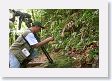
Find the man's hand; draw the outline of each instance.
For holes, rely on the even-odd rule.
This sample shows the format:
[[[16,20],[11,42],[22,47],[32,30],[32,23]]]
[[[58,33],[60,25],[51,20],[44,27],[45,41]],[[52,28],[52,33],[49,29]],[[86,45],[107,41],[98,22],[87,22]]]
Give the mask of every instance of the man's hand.
[[[54,38],[52,37],[47,38],[51,41],[54,41]]]
[[[39,42],[31,47],[35,48],[41,46],[42,46],[47,43],[54,40],[54,38],[53,37],[49,37],[44,40],[40,42]]]

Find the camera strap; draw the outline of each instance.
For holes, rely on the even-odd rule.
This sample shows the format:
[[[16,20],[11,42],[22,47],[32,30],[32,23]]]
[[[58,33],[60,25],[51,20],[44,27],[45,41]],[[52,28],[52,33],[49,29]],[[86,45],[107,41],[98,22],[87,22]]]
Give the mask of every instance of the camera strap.
[[[22,34],[22,37],[29,46],[30,48],[30,52],[29,50],[30,54],[30,55],[33,53],[33,49],[29,43]]]

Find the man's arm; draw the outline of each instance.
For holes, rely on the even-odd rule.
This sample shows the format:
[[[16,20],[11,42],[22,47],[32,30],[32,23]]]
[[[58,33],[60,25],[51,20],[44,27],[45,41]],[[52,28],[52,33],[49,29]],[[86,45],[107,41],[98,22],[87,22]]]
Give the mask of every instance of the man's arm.
[[[37,43],[37,44],[31,46],[34,48],[40,47],[48,43],[49,42],[54,40],[53,37],[48,37],[50,38],[46,38],[46,39],[42,41]]]
[[[46,38],[46,39],[40,42],[35,39],[37,38],[35,38],[33,33],[29,33],[25,38],[32,47],[35,48],[42,46],[50,41],[53,41],[54,40],[53,37]]]

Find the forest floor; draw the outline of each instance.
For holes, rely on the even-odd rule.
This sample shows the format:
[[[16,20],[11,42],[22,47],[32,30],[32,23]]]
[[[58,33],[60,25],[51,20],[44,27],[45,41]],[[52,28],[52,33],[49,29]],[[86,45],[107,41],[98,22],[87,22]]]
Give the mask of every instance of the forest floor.
[[[50,55],[51,57],[55,62],[56,63],[52,64],[49,65],[47,57],[43,54],[40,54],[38,57],[34,58],[30,63],[29,61],[28,68],[41,68],[52,67],[54,68],[57,67],[55,68],[60,67],[79,68],[98,68],[99,66],[99,54],[94,55],[96,56],[91,57],[90,52],[92,49],[94,50],[99,47],[95,44],[97,43],[92,43],[86,46],[81,50],[77,50],[76,48],[72,48],[68,50],[66,54],[62,55],[62,51],[63,52],[61,48],[59,51],[55,52],[52,51]]]
[[[29,61],[28,68],[43,68],[48,65],[45,65],[48,60],[46,56],[44,54],[40,54],[39,56],[35,58],[30,62]],[[53,54],[50,55],[52,59],[56,56]]]
[[[51,67],[55,68],[59,67],[58,68],[62,67],[77,68],[98,68],[99,66],[99,55],[98,51],[97,51],[99,47],[97,43],[98,42],[93,42],[91,43],[90,44],[85,46],[81,49],[80,50],[75,48],[69,48],[69,49],[64,55],[62,50],[63,49],[61,49],[57,51],[53,51],[49,54],[50,56],[54,61],[54,62],[53,64],[49,64],[48,61],[47,57],[43,54],[41,54],[35,58],[30,62],[29,61],[28,68],[44,68],[48,67],[52,68]],[[94,55],[90,53],[91,51],[95,54]]]

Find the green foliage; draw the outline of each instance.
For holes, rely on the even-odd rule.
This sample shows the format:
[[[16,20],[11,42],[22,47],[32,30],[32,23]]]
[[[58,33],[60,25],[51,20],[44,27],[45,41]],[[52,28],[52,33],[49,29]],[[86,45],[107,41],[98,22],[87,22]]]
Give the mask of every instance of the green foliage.
[[[72,68],[74,60],[74,59],[71,58],[71,57],[64,55],[60,55],[54,58],[54,62],[55,63],[51,64],[49,62],[47,67],[50,68]]]
[[[57,41],[57,47],[61,47],[65,48],[64,47],[68,48],[68,46],[70,46],[82,48],[83,46],[88,44],[88,42],[97,41],[98,41],[98,30],[99,32],[98,27],[99,19],[98,10],[90,10],[92,9],[85,10],[87,9],[83,10],[75,10],[77,11],[70,9],[72,10],[53,9],[54,10],[50,9],[52,10],[45,10],[44,9],[45,13],[42,17],[43,17],[46,19],[41,21],[44,23],[47,23],[44,25],[48,26],[48,29],[47,30],[43,30],[42,37],[44,38],[48,36],[49,36],[49,34],[54,36],[55,38],[56,43]],[[73,35],[67,34],[69,35],[65,38],[63,40],[60,36],[61,33],[63,28],[64,28],[64,24],[65,26],[69,21],[73,20],[74,20],[74,22],[77,28],[79,28],[79,32],[75,32],[71,34]],[[60,42],[61,40],[61,44]],[[75,33],[77,34],[74,34]]]
[[[96,49],[92,49],[89,53],[91,58],[93,58],[99,54],[99,49],[98,48]]]

